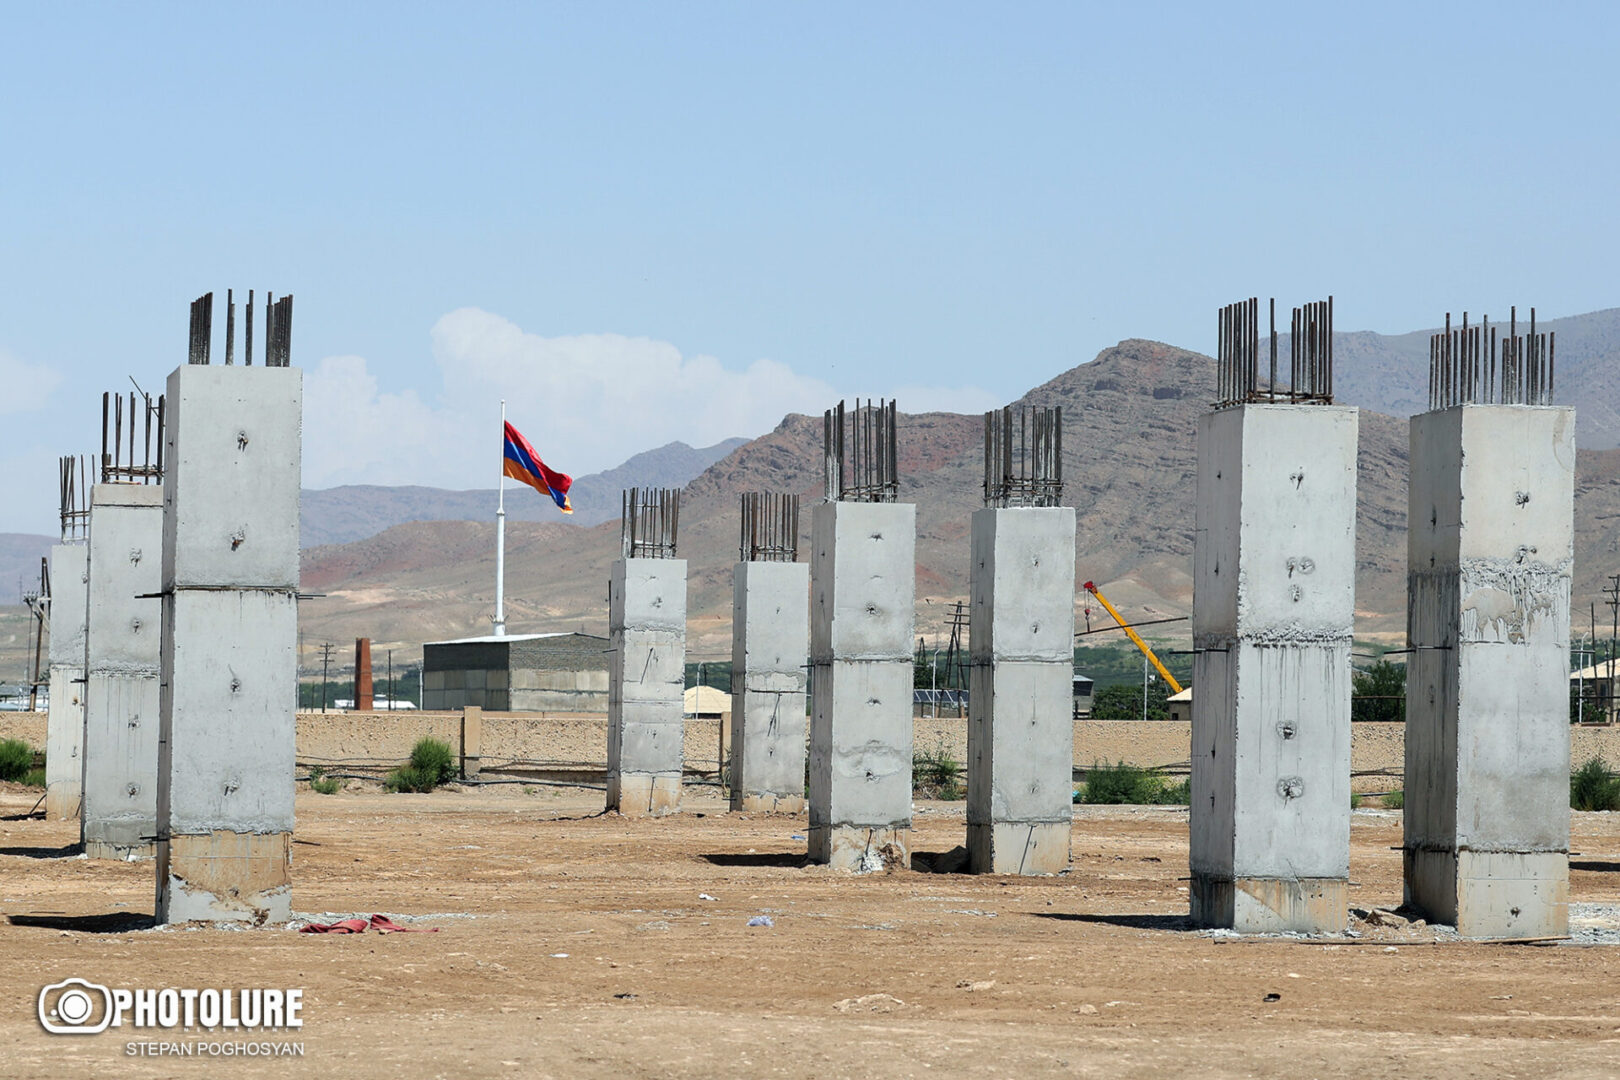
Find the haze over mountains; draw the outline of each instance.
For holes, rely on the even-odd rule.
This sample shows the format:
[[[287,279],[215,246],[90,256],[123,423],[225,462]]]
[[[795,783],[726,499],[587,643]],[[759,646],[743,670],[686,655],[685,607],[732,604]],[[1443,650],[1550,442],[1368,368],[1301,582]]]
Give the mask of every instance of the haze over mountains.
[[[299,539],[303,548],[346,543],[372,536],[392,526],[414,521],[451,520],[494,522],[498,496],[495,488],[460,491],[414,486],[350,485],[302,492]],[[620,516],[620,491],[633,486],[680,487],[747,440],[735,437],[709,447],[693,448],[679,441],[635,455],[613,470],[576,477],[569,496],[574,512],[571,519],[561,517],[556,507],[524,485],[508,481],[507,521],[569,521],[577,525],[591,525]]]
[[[1096,580],[1136,619],[1185,615],[1190,607],[1195,431],[1214,394],[1214,363],[1208,356],[1156,342],[1130,339],[1026,392],[1020,403],[1065,406],[1065,501],[1079,508],[1077,576]],[[689,563],[693,658],[729,656],[730,573],[737,556],[737,495],[746,490],[785,490],[804,495],[806,542],[810,504],[820,498],[821,418],[792,415],[759,439],[694,450],[679,443],[637,456],[611,472],[578,478],[573,521],[558,517],[534,492],[513,485],[508,497],[508,621],[513,632],[577,629],[605,632],[605,578],[618,549],[618,491],[633,484],[685,487],[679,549]],[[494,491],[353,487],[304,493],[305,550],[304,589],[325,595],[301,605],[301,622],[307,642],[367,636],[416,656],[423,641],[487,632],[493,607]],[[1404,631],[1406,423],[1400,418],[1426,405],[1428,331],[1396,336],[1358,333],[1336,335],[1337,399],[1361,407],[1358,531],[1358,632],[1399,640]],[[1557,333],[1557,399],[1578,405],[1575,608],[1579,633],[1608,573],[1620,571],[1620,383],[1612,374],[1620,357],[1620,308],[1537,324]],[[934,412],[900,417],[901,498],[918,504],[918,633],[942,634],[945,606],[966,594],[969,514],[980,505],[982,418]],[[0,538],[0,582],[10,592],[20,571],[35,574],[48,537]],[[1164,637],[1183,635],[1182,625],[1168,624]]]
[[[1135,619],[1185,615],[1190,608],[1195,432],[1214,395],[1214,362],[1207,356],[1151,341],[1129,340],[1027,392],[1019,403],[1065,406],[1065,501],[1078,507],[1077,576],[1098,580]],[[328,593],[326,610],[304,609],[308,632],[340,641],[364,632],[403,644],[486,631],[493,604],[492,525],[409,525],[356,545],[306,552],[306,587]],[[785,490],[819,498],[821,419],[792,415],[774,431],[735,450],[687,485],[682,512],[681,555],[688,560],[692,656],[720,660],[728,653],[730,571],[736,557],[737,495],[746,490]],[[901,498],[918,504],[918,633],[932,637],[943,632],[945,607],[966,594],[969,516],[980,504],[982,418],[938,413],[900,417]],[[508,623],[514,631],[605,630],[605,580],[617,547],[616,522],[591,528],[508,526]],[[1404,634],[1405,523],[1407,428],[1404,419],[1363,408],[1360,425],[1357,579],[1358,633],[1398,641]],[[1585,612],[1612,567],[1620,571],[1620,450],[1581,451],[1577,465],[1576,611]],[[1394,387],[1410,357],[1370,335],[1357,345],[1391,373],[1373,384]],[[1357,360],[1340,355],[1340,401],[1359,404],[1345,383]],[[1163,636],[1175,639],[1186,631],[1170,623]],[[1582,372],[1559,352],[1574,381]]]

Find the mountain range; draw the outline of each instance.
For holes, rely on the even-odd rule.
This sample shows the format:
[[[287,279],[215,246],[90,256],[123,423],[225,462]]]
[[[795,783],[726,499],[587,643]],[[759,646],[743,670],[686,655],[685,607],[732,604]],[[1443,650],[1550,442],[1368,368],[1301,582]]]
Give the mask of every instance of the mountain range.
[[[1065,502],[1078,507],[1077,580],[1095,579],[1133,620],[1185,616],[1190,610],[1195,430],[1214,395],[1214,362],[1207,355],[1133,338],[1027,392],[1016,404],[1063,405]],[[737,497],[746,490],[788,491],[802,495],[806,547],[810,503],[820,498],[821,418],[791,414],[767,435],[694,449],[678,443],[634,457],[617,469],[576,480],[572,521],[561,518],[535,493],[512,484],[508,493],[507,612],[511,632],[581,629],[604,633],[607,568],[618,551],[618,497],[623,486],[684,486],[679,554],[688,560],[692,658],[721,659],[729,655],[730,573],[737,556]],[[300,628],[309,644],[367,636],[412,658],[422,642],[487,632],[493,607],[495,491],[452,492],[423,488],[350,487],[304,493],[304,590]],[[1426,406],[1428,331],[1392,336],[1360,332],[1335,335],[1337,400],[1361,406],[1357,556],[1357,633],[1398,642],[1404,633],[1406,416]],[[1620,357],[1620,308],[1537,324],[1557,334],[1557,399],[1578,408],[1575,611],[1584,617],[1620,560],[1620,383],[1612,374]],[[966,595],[969,514],[981,504],[982,418],[944,412],[900,416],[900,498],[918,504],[917,632],[931,638],[944,634],[947,606]],[[0,537],[0,576],[36,564],[49,537]],[[1155,627],[1171,642],[1185,635],[1184,623]],[[1081,601],[1076,617],[1083,628],[1088,615]]]

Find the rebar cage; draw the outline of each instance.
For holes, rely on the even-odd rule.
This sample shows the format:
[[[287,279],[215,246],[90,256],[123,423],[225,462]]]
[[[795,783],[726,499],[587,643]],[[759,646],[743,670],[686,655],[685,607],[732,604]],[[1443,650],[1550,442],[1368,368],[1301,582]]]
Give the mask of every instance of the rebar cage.
[[[166,407],[164,395],[153,396],[138,390],[127,394],[104,392],[99,483],[153,484],[162,482]],[[137,443],[137,433],[143,429],[144,417],[144,432]],[[127,417],[127,442],[125,433]]]
[[[290,365],[290,344],[293,298],[290,293],[277,302],[268,291],[264,299],[265,325],[264,366],[286,367]],[[190,326],[188,363],[195,365],[210,364],[213,304],[214,294],[210,292],[192,302],[190,309]],[[227,291],[225,350],[225,365],[234,365],[236,306],[232,289]],[[254,291],[249,290],[245,309],[244,364],[250,367],[253,363]]]
[[[1060,505],[1062,493],[1062,407],[1008,406],[984,413],[984,502],[987,507],[1048,507]]]
[[[622,491],[621,547],[624,558],[676,558],[681,489],[665,488],[633,488]]]
[[[895,401],[881,399],[874,405],[869,398],[863,406],[858,398],[854,410],[847,412],[844,401],[824,414],[825,501],[895,502],[898,491],[896,423],[897,415]]]
[[[1290,354],[1287,386],[1280,384],[1275,299],[1269,301],[1269,363],[1262,377],[1257,297],[1227,305],[1218,312],[1218,407],[1254,403],[1332,404],[1333,397],[1333,297],[1293,308],[1290,332]]]
[[[1432,335],[1430,344],[1429,411],[1465,404],[1552,405],[1554,388],[1555,333],[1537,333],[1535,308],[1531,309],[1528,333],[1519,336],[1515,306],[1510,309],[1509,335],[1500,341],[1487,316],[1471,327],[1464,311],[1461,326],[1454,328],[1448,311],[1443,332]]]
[[[743,562],[758,561],[792,562],[797,560],[799,528],[799,496],[793,494],[764,492],[746,492],[740,496],[740,557]]]
[[[88,534],[90,467],[88,455],[66,455],[59,458],[60,518],[60,540],[64,543],[85,540]]]

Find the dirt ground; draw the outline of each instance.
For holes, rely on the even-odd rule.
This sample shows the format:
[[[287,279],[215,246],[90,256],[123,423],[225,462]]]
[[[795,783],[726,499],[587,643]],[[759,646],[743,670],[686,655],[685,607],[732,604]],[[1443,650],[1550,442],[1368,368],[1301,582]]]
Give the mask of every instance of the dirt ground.
[[[1620,1020],[1614,947],[1448,944],[1430,928],[1360,928],[1365,937],[1316,940],[1214,938],[1186,928],[1186,811],[1170,808],[1077,808],[1072,871],[1054,878],[1022,879],[904,871],[860,877],[801,865],[803,819],[726,814],[712,794],[689,794],[686,814],[656,822],[599,815],[596,791],[505,788],[412,795],[299,794],[294,907],[304,913],[387,913],[442,932],[321,937],[283,929],[150,928],[154,867],[75,858],[76,826],[23,817],[38,793],[0,791],[0,1075],[17,1078],[86,1076],[591,1077],[1281,1076],[1296,1077],[1611,1077],[1620,1071]],[[150,1034],[46,1035],[35,1018],[39,988],[69,976],[122,987],[303,987],[305,1027],[275,1039],[302,1043],[303,1058],[160,1058],[128,1056]],[[1353,831],[1352,904],[1394,907],[1400,900],[1399,813],[1357,811]],[[1620,902],[1620,815],[1576,814],[1571,893],[1580,904]],[[913,849],[942,854],[963,840],[962,803],[919,803]],[[774,927],[745,925],[768,914]]]

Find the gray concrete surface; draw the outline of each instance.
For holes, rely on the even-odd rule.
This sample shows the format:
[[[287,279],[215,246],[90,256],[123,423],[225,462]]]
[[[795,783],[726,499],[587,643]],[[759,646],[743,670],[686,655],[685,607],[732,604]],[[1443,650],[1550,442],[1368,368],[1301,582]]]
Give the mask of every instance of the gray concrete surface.
[[[678,812],[683,761],[683,696],[685,680],[686,562],[680,559],[631,558],[614,561],[609,584],[610,666],[608,705],[607,808],[629,816],[660,815]]]
[[[46,814],[50,820],[69,820],[79,817],[82,793],[84,715],[83,690],[88,582],[87,543],[56,544],[50,549],[51,603],[49,631],[49,678],[50,694],[46,743]]]
[[[169,376],[163,559],[162,740],[159,759],[157,913],[160,923],[194,920],[286,921],[291,905],[290,843],[293,830],[299,501],[303,373],[295,368],[185,365]]]
[[[736,810],[799,813],[805,804],[809,630],[809,565],[780,562],[739,562],[733,573],[733,610],[731,776],[731,809]]]
[[[967,738],[967,843],[970,869],[977,873],[1054,874],[1068,866],[1072,809],[1072,698],[1076,514],[1071,507],[981,509],[972,516],[970,578],[970,699]]]
[[[1199,425],[1196,505],[1191,812],[1191,914],[1197,924],[1246,932],[1341,931],[1346,926],[1350,814],[1350,653],[1354,599],[1357,411],[1347,406],[1267,405],[1234,406],[1205,415]]]
[[[1409,641],[1406,760],[1405,885],[1407,899],[1436,921],[1452,923],[1464,938],[1555,937],[1568,930],[1569,767],[1568,668],[1573,527],[1574,409],[1555,407],[1463,405],[1416,416],[1410,420],[1409,559]]]
[[[908,865],[912,774],[912,648],[915,582],[915,507],[909,504],[835,502],[816,505],[812,513],[810,794],[808,848],[811,860],[847,869],[865,870],[891,864]]]
[[[90,858],[128,859],[152,855],[156,831],[161,601],[156,598],[162,579],[163,500],[161,487],[124,484],[96,484],[91,491],[83,699],[82,792],[81,841]]]

